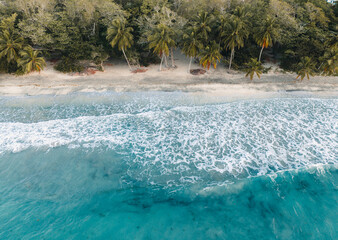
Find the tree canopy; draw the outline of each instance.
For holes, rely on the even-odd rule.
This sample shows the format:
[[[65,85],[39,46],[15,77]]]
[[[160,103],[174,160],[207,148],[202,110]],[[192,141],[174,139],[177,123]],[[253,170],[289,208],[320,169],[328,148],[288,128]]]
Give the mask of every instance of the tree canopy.
[[[32,51],[37,51],[46,58],[61,61],[59,69],[74,69],[74,67],[67,68],[66,65],[77,66],[81,60],[90,60],[97,63],[103,70],[102,63],[107,58],[126,58],[127,62],[140,62],[144,65],[152,63],[166,62],[170,56],[174,67],[174,48],[179,48],[191,61],[194,57],[207,66],[221,61],[233,68],[245,70],[248,63],[252,63],[255,57],[261,63],[268,60],[267,53],[285,70],[297,72],[306,59],[311,59],[310,67],[312,72],[318,74],[337,75],[337,52],[336,47],[338,27],[338,7],[323,0],[164,0],[13,0],[1,0],[0,5],[0,72],[15,72],[20,69],[19,59],[23,56],[19,53],[31,46]]]

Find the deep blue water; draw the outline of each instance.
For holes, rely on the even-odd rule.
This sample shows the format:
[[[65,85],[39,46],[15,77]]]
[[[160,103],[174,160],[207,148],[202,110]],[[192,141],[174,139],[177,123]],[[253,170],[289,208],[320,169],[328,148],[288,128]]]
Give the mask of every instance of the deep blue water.
[[[338,234],[338,134],[338,98],[321,99],[308,97],[280,96],[268,99],[228,101],[224,99],[184,93],[155,93],[131,93],[73,94],[65,96],[13,97],[0,97],[0,239],[103,239],[260,239],[338,239]]]

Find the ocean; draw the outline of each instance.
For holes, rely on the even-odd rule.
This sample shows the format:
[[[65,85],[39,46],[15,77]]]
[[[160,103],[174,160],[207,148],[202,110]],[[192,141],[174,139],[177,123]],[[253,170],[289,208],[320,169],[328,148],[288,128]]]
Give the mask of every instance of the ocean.
[[[338,134],[338,98],[318,98],[305,94],[279,94],[275,97],[264,99],[229,100],[224,97],[211,97],[207,95],[177,92],[154,92],[120,93],[109,92],[105,93],[77,93],[61,96],[0,97],[0,240],[57,239],[122,239],[141,240],[218,239],[338,239],[338,233]]]

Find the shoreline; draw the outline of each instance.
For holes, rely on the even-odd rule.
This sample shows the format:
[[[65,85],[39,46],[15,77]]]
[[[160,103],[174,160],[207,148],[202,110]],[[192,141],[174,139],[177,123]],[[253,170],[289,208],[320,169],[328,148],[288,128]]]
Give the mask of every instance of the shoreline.
[[[51,63],[49,63],[46,69],[40,73],[34,73],[23,76],[17,76],[5,74],[0,74],[0,96],[24,96],[47,95],[63,95],[75,92],[105,92],[109,91],[122,92],[159,91],[173,92],[177,91],[197,93],[203,93],[212,94],[216,96],[247,97],[269,93],[286,92],[308,92],[317,95],[323,95],[338,96],[338,77],[330,76],[317,76],[313,77],[309,80],[305,79],[301,82],[295,82],[296,78],[296,74],[286,73],[281,73],[276,70],[273,73],[263,74],[259,80],[256,76],[251,82],[249,78],[246,78],[244,73],[229,73],[223,66],[219,66],[216,70],[212,69],[204,75],[196,76],[187,73],[187,64],[183,60],[182,63],[178,63],[178,68],[159,72],[157,64],[147,67],[148,71],[143,73],[131,73],[125,64],[119,63],[112,66],[110,64],[106,66],[105,72],[97,72],[96,74],[87,76],[73,76],[55,71]],[[200,66],[196,65],[192,68],[197,68]]]

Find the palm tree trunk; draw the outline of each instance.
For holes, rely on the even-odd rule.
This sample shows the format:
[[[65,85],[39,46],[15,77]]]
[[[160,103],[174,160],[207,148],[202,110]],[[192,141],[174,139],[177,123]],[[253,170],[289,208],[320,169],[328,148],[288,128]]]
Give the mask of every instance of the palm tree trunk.
[[[232,62],[234,55],[234,47],[231,51],[230,61],[229,66],[229,71],[231,68]]]
[[[188,73],[192,72],[191,71],[191,66],[193,57],[190,57],[190,60],[188,69]]]
[[[261,57],[264,49],[264,45],[263,45],[261,50],[260,53],[259,58],[259,62],[261,62]]]
[[[162,54],[160,66],[159,71],[162,71],[162,67],[164,56],[164,54]]]
[[[168,68],[168,64],[167,57],[164,53],[164,59],[166,68]]]
[[[132,69],[128,59],[125,53],[124,48],[122,48],[122,51],[127,62],[130,69],[131,72],[132,70]]]
[[[93,28],[92,35],[95,35],[96,29],[96,23],[94,21]]]
[[[171,60],[172,64],[171,62],[173,68],[175,68],[175,63],[173,51],[173,48],[171,48]]]

